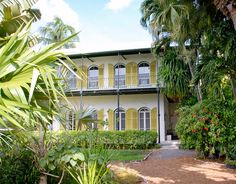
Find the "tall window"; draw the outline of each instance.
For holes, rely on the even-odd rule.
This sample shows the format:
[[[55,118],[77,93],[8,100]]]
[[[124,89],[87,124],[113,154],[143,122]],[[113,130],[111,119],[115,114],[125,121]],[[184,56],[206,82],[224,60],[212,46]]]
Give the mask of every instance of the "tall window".
[[[148,63],[144,62],[143,62],[138,65],[139,79],[139,85],[148,85],[150,82],[150,68]]]
[[[68,79],[68,85],[69,89],[73,89],[71,90],[76,89],[76,83],[77,83],[75,75],[73,73],[69,72],[67,75]],[[74,72],[76,72],[76,69],[74,69]]]
[[[98,122],[94,122],[94,120],[97,120],[97,112],[96,111],[92,114],[91,118],[93,121],[93,122],[90,122],[88,123],[90,127],[90,129],[92,129],[96,130],[98,128],[97,123]]]
[[[139,129],[142,130],[150,130],[150,111],[149,109],[144,107],[145,108],[141,108],[139,111]]]
[[[75,125],[76,127],[75,123],[76,125],[76,119],[75,115],[72,111],[68,111],[67,114],[66,120],[67,118],[66,125],[66,129],[71,130],[75,130],[76,129]]]
[[[118,108],[115,112],[115,126],[116,130],[125,130],[125,112],[124,110],[120,108],[118,113]]]
[[[126,72],[125,65],[121,64],[117,64],[115,67],[115,87],[118,87],[118,81],[119,83],[119,87],[124,87],[125,85]]]
[[[98,88],[98,67],[94,66],[92,67],[90,67],[88,71],[88,88]]]

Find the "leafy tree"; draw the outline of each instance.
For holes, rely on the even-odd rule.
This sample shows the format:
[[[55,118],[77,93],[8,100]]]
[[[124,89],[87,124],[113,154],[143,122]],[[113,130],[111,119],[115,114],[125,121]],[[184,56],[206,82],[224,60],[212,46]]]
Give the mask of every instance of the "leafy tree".
[[[76,32],[74,28],[71,26],[64,23],[59,17],[55,17],[52,22],[49,22],[45,27],[41,27],[40,30],[40,40],[45,44],[55,43],[63,41],[65,39]],[[78,37],[76,36],[68,42],[63,45],[62,47],[65,48],[74,48],[75,46],[74,42],[77,41],[78,41]]]
[[[173,48],[168,48],[168,49],[163,57],[160,64],[159,69],[158,77],[160,78],[158,82],[164,82],[165,86],[163,90],[166,95],[174,99],[181,99],[190,93],[189,88],[191,77],[188,67],[181,58],[179,58],[177,53],[175,49]]]

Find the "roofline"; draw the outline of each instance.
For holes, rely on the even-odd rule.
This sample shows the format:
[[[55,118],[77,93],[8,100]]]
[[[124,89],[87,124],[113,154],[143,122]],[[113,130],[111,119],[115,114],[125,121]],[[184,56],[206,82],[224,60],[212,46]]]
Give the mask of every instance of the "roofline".
[[[86,53],[72,54],[68,54],[68,56],[72,59],[86,58],[99,57],[110,56],[125,55],[142,54],[146,54],[151,53],[151,48],[140,48],[136,49],[132,49],[118,50],[107,51],[97,52]]]

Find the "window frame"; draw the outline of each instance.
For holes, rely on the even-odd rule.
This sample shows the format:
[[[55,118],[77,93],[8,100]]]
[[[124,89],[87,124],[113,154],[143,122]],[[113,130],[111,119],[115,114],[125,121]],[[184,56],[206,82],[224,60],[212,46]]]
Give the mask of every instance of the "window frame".
[[[98,66],[94,65],[93,65],[89,67],[88,70],[88,89],[98,89],[99,87],[99,83],[98,85],[99,81],[99,70]],[[97,70],[97,76],[92,78],[96,78],[97,79],[91,82],[93,82],[97,84],[93,86],[92,84],[90,87],[90,82],[92,81],[90,81],[92,77],[90,76],[90,71],[94,68],[98,69]]]
[[[150,131],[151,129],[151,112],[149,108],[145,107],[141,107],[138,112],[139,126],[139,130],[146,131]],[[142,112],[144,116],[143,118],[144,122],[143,120],[143,129],[141,129],[141,122],[140,115]],[[147,113],[149,113],[149,129],[147,129]]]
[[[119,122],[118,126],[119,126],[117,130],[117,116],[116,116],[118,113],[118,107],[114,112],[114,129],[117,131],[121,131],[126,129],[126,112],[123,108],[119,108]],[[122,126],[122,113],[124,116],[124,123],[123,121],[124,129]]]
[[[138,85],[141,86],[145,86],[150,85],[150,81],[151,77],[150,72],[150,65],[147,61],[143,61],[139,63],[137,69],[138,67],[137,71],[138,69]],[[141,66],[139,65],[143,65],[144,64],[148,65],[149,73],[140,73],[140,70]],[[140,77],[142,74],[144,74],[142,75],[148,74],[148,78],[147,79],[143,79]],[[144,84],[141,82],[140,81],[142,80],[146,80],[149,81]]]
[[[126,86],[126,65],[122,63],[119,63],[115,65],[114,68],[114,87],[117,88],[118,86],[118,75],[116,75],[116,70],[117,68],[119,72],[121,68],[124,68],[124,75],[120,75],[119,73],[119,89],[120,87],[122,88]],[[123,67],[118,67],[118,66],[122,66]]]

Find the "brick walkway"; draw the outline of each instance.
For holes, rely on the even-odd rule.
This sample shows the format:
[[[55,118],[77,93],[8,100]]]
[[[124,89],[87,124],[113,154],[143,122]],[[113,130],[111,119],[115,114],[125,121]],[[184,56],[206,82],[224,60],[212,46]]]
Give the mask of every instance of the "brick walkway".
[[[145,180],[144,181],[143,184],[190,184],[236,184],[236,170],[228,169],[222,164],[214,162],[210,162],[198,160],[194,158],[195,154],[194,151],[189,151],[179,150],[176,145],[164,145],[161,149],[154,151],[147,160],[140,163],[128,163],[123,166],[132,170]]]

